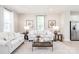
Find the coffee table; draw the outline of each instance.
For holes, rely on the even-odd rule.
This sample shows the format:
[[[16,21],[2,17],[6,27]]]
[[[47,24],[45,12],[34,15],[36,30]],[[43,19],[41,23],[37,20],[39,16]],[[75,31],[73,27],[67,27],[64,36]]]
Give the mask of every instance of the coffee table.
[[[33,47],[51,47],[53,52],[53,42],[51,41],[52,42],[49,41],[47,42],[33,42],[32,45],[32,50],[33,52]]]

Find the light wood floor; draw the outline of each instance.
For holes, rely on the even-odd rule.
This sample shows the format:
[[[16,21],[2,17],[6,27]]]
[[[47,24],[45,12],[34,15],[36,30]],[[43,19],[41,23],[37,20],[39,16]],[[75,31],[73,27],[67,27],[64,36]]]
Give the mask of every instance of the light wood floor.
[[[62,42],[56,41],[58,42],[53,42],[53,50],[52,52],[52,48],[48,48],[44,47],[40,48],[34,48],[33,52],[32,49],[32,42],[29,42],[25,41],[24,44],[23,44],[17,49],[12,53],[15,54],[76,54],[74,53],[78,54],[79,52],[79,41],[74,41],[66,42]]]

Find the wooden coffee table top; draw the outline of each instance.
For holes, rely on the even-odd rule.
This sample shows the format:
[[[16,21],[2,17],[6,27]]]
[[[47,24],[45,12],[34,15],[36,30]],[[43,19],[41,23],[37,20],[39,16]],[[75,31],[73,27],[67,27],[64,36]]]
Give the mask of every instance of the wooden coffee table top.
[[[52,42],[33,42],[32,47],[52,47],[54,45],[52,43],[54,42],[50,43]]]

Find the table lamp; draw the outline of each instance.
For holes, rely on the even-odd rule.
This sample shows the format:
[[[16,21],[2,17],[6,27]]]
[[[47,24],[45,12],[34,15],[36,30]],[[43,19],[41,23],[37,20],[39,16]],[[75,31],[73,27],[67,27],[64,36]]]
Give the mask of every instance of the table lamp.
[[[28,40],[28,36],[29,30],[30,29],[29,26],[24,26],[25,32],[24,38]]]
[[[53,26],[53,30],[55,34],[56,32],[56,35],[59,31],[59,27],[57,26]]]
[[[29,29],[29,26],[24,26],[25,31],[29,31],[30,27]]]
[[[57,26],[53,26],[53,29],[55,36],[54,42],[55,41],[57,40],[57,38],[56,38],[59,31],[59,27]]]

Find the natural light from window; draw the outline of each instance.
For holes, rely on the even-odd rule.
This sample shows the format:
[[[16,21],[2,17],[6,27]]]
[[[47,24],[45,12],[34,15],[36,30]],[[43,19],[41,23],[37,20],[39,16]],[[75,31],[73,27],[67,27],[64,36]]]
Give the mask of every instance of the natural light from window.
[[[13,32],[14,30],[14,24],[13,21],[14,23],[13,18],[13,12],[10,11],[4,8],[3,12],[4,20],[4,32]]]
[[[45,16],[37,16],[37,21],[36,19],[37,23],[36,25],[37,27],[37,31],[44,31],[44,24]]]

